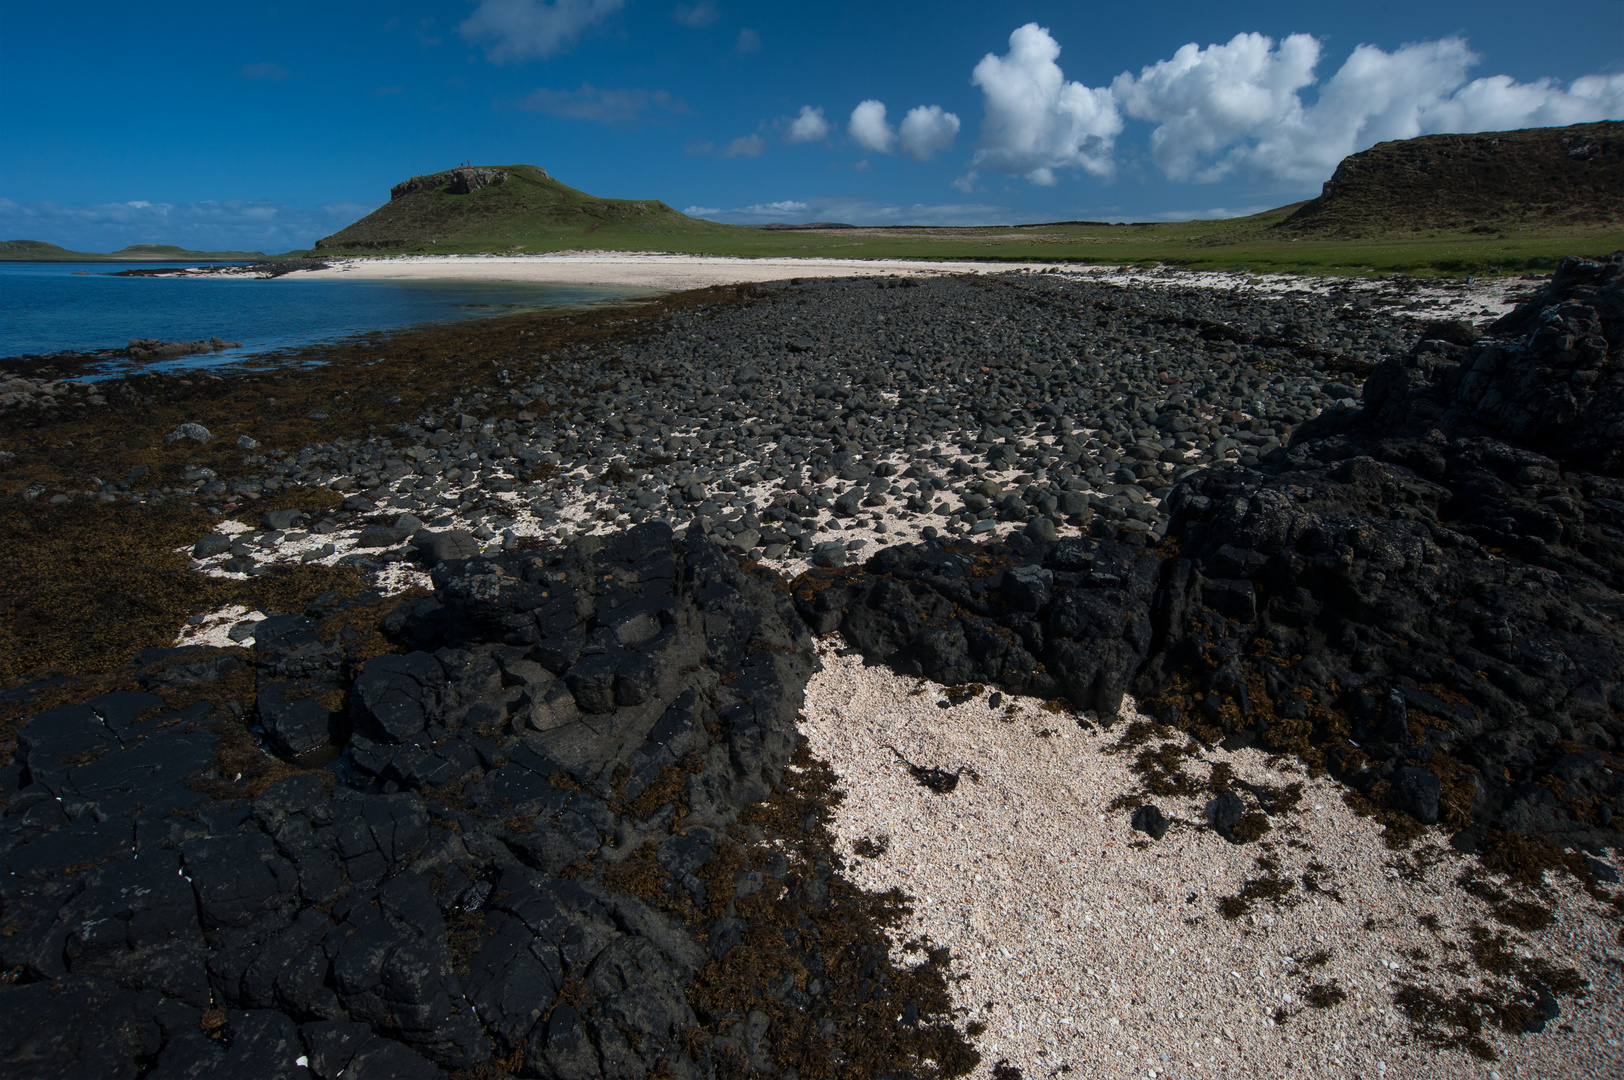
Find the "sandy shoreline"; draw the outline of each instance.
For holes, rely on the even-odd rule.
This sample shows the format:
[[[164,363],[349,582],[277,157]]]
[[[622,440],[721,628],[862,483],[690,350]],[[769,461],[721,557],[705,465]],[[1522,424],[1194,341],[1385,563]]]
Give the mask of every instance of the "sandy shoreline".
[[[1335,287],[1374,297],[1393,294],[1395,281],[1403,281],[1405,294],[1419,300],[1446,298],[1453,302],[1447,315],[1470,318],[1510,311],[1512,295],[1527,288],[1517,276],[1486,277],[1463,283],[1441,280],[1328,277],[1111,265],[1087,266],[1059,263],[771,257],[754,258],[639,252],[585,251],[527,256],[398,256],[334,260],[326,269],[297,271],[283,275],[282,280],[446,281],[573,285],[610,285],[672,291],[803,278],[829,278],[903,275],[924,277],[1020,272],[1049,272],[1126,285],[1173,285],[1202,288],[1254,290],[1269,293],[1300,291],[1322,293]]]
[[[1142,790],[1129,753],[1116,749],[1127,723],[1090,730],[1028,698],[1009,697],[995,710],[984,695],[950,706],[944,686],[864,665],[836,636],[819,643],[824,667],[809,683],[802,731],[847,793],[832,822],[854,879],[867,889],[900,889],[915,899],[908,929],[954,951],[954,1004],[985,1027],[977,1076],[1000,1080],[1002,1062],[1026,1077],[1360,1077],[1366,1080],[1609,1076],[1624,1067],[1618,1034],[1620,985],[1615,922],[1570,879],[1548,881],[1555,923],[1534,935],[1507,928],[1456,880],[1473,863],[1450,848],[1445,830],[1436,827],[1408,852],[1388,849],[1376,821],[1358,816],[1344,803],[1342,785],[1254,749],[1203,752],[1253,783],[1305,786],[1300,807],[1273,820],[1273,832],[1258,843],[1231,845],[1205,826],[1201,799],[1154,799],[1174,824],[1165,839],[1154,841],[1130,828],[1130,812],[1112,802]],[[1494,978],[1455,964],[1487,927],[1520,956],[1575,968],[1590,987],[1541,1033],[1514,1037],[1485,1022],[1482,1037],[1499,1060],[1484,1061],[1463,1048],[1430,1046],[1393,998],[1402,986],[1422,986],[1446,996],[1486,991]],[[1289,890],[1231,921],[1219,909],[1251,881],[1277,875]],[[902,761],[963,774],[953,792],[934,794],[912,777]]]
[[[814,278],[886,275],[936,276],[950,274],[999,272],[1048,268],[1044,263],[941,262],[917,260],[850,260],[823,258],[750,258],[633,252],[605,252],[599,251],[527,256],[409,256],[336,260],[327,269],[298,271],[283,276],[286,280],[465,281],[571,285],[616,285],[676,291],[722,285],[766,282],[798,277]]]

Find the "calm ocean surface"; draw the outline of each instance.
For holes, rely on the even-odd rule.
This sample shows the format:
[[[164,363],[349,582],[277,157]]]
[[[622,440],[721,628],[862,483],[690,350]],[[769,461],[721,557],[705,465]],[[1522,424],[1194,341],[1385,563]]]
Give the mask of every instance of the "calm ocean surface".
[[[350,334],[562,306],[577,306],[650,294],[650,290],[619,287],[535,285],[499,283],[316,281],[221,278],[134,278],[109,276],[117,270],[191,264],[0,263],[0,357],[71,350],[86,351],[123,347],[129,339],[194,340],[215,337],[243,343],[242,349],[174,361],[162,367],[214,366],[258,352],[336,339]]]

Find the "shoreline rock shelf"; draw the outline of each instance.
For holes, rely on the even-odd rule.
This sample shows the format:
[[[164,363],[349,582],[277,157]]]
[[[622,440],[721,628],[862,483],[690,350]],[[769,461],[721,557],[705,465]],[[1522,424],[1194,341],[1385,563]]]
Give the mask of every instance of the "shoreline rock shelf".
[[[5,780],[10,795],[0,841],[8,931],[0,945],[7,1027],[2,1061],[31,1075],[209,1075],[434,1076],[487,1063],[533,1076],[781,1074],[782,1061],[869,1061],[880,1070],[975,1058],[951,1024],[939,960],[905,970],[892,965],[878,919],[892,903],[837,882],[816,765],[797,750],[796,711],[817,657],[785,594],[702,538],[674,544],[668,527],[650,525],[555,552],[443,563],[434,597],[394,606],[381,628],[403,650],[369,658],[375,595],[261,622],[252,668],[231,651],[185,648],[142,655],[133,676],[143,687],[40,713],[25,726]],[[231,772],[233,750],[252,757],[242,702],[257,688],[258,736],[307,758],[349,748],[333,768]],[[166,700],[202,692],[203,700],[175,709]],[[903,1008],[915,1019],[898,1029],[890,1014]]]
[[[0,1062],[40,1075],[440,1075],[446,1069],[535,1076],[962,1075],[980,1059],[950,1000],[946,951],[899,939],[905,899],[856,888],[828,831],[835,781],[795,730],[819,635],[837,631],[869,662],[942,684],[945,709],[997,687],[1109,724],[1129,693],[1147,717],[1125,731],[1143,786],[1113,808],[1149,836],[1171,835],[1154,799],[1211,795],[1206,825],[1234,844],[1255,843],[1298,796],[1260,784],[1184,773],[1199,744],[1264,747],[1334,773],[1399,844],[1438,823],[1488,868],[1534,884],[1547,867],[1570,871],[1601,901],[1620,833],[1624,545],[1619,414],[1622,258],[1566,263],[1540,295],[1489,329],[1392,317],[1357,298],[1127,290],[1061,277],[794,284],[743,305],[675,316],[655,334],[570,348],[402,424],[395,439],[336,439],[287,455],[240,437],[244,474],[196,466],[182,488],[142,493],[138,475],[96,495],[240,506],[287,487],[331,493],[189,545],[199,571],[253,575],[287,560],[338,562],[421,592],[322,597],[301,614],[262,612],[212,643],[143,652],[118,673],[4,691],[3,704],[43,700],[0,773],[1,1002],[14,1022],[0,1041]],[[1544,1011],[1580,988],[1545,974],[1516,988]],[[1543,1024],[1516,1002],[1497,1013],[1509,1034]],[[907,764],[949,793],[961,773]]]

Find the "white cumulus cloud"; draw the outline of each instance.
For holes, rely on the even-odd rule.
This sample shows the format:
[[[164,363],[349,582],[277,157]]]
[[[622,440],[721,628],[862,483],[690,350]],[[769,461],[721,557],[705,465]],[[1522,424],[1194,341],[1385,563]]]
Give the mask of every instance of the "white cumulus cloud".
[[[881,101],[870,99],[859,103],[851,113],[847,129],[849,136],[861,147],[876,152],[889,153],[892,145],[896,140],[896,133],[886,121],[886,107]]]
[[[1242,32],[1225,45],[1211,45],[1204,49],[1189,43],[1178,50],[1171,59],[1143,68],[1138,78],[1123,72],[1111,86],[1116,100],[1130,117],[1159,123],[1151,135],[1152,158],[1174,180],[1188,180],[1205,158],[1264,125],[1301,121],[1300,89],[1312,84],[1321,49],[1318,40],[1300,33],[1286,38],[1277,49],[1271,37]]]
[[[1304,186],[1325,180],[1344,157],[1380,142],[1438,133],[1466,133],[1569,124],[1624,116],[1624,75],[1586,76],[1565,87],[1550,78],[1522,84],[1503,74],[1470,80],[1469,72],[1481,60],[1460,37],[1415,43],[1391,51],[1360,44],[1308,103],[1302,93],[1315,85],[1320,43],[1305,35],[1293,35],[1278,44],[1263,35],[1241,34],[1225,45],[1185,46],[1171,59],[1116,78],[1112,90],[1130,116],[1157,124],[1151,135],[1152,156],[1171,179],[1213,181],[1238,173],[1280,186]]]
[[[1077,169],[1106,178],[1114,173],[1113,147],[1124,125],[1109,88],[1092,88],[1066,80],[1057,62],[1061,49],[1046,29],[1030,22],[1011,33],[1008,53],[1001,57],[989,53],[975,66],[971,82],[983,90],[985,110],[980,145],[974,158],[975,166],[1008,173],[1023,174],[1039,185],[1054,184],[1056,169]]]
[[[792,200],[785,200],[762,204],[755,204],[731,212],[737,214],[771,217],[778,217],[799,213],[807,210],[808,204],[804,202]]]
[[[863,196],[840,195],[836,196],[807,196],[802,199],[762,203],[716,211],[716,219],[746,224],[767,223],[785,220],[835,222],[863,225],[982,225],[1006,223],[1015,220],[1007,207],[982,204],[908,205],[880,203]]]
[[[710,217],[723,212],[721,208],[696,206],[688,206],[682,212],[686,215],[692,217]]]
[[[586,28],[623,9],[626,0],[481,0],[478,7],[458,28],[460,34],[469,42],[486,42],[486,57],[496,63],[549,57],[570,48]]]
[[[791,145],[795,144],[824,141],[828,136],[831,129],[822,107],[802,106],[798,116],[789,124],[784,136],[784,142]]]
[[[928,161],[936,151],[951,149],[961,125],[959,118],[953,113],[944,112],[938,105],[916,107],[907,113],[898,130],[900,153],[920,161]]]

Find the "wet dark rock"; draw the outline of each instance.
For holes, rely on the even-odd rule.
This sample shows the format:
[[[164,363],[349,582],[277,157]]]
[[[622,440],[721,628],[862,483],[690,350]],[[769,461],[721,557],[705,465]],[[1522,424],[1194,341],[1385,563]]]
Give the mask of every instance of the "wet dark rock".
[[[201,560],[222,554],[230,549],[232,542],[231,538],[219,533],[210,533],[197,541],[192,550],[192,557]]]
[[[355,681],[352,707],[357,725],[375,738],[391,742],[401,742],[423,730],[441,703],[446,674],[435,657],[422,652],[416,652],[405,655],[385,655],[370,661]]]
[[[1131,827],[1137,831],[1145,833],[1155,840],[1160,840],[1167,832],[1169,823],[1159,808],[1150,804],[1136,808],[1131,817]]]
[[[342,736],[344,712],[339,706],[343,693],[340,687],[324,684],[272,683],[260,692],[257,699],[258,712],[269,739],[287,756],[299,756],[331,743]]]
[[[1046,544],[1021,536],[979,547],[962,541],[938,540],[880,551],[860,571],[834,577],[827,589],[799,591],[801,613],[815,631],[838,630],[870,659],[950,685],[973,682],[993,683],[1018,693],[1067,698],[1078,708],[1114,713],[1152,642],[1149,601],[1156,586],[1159,563],[1138,533],[1102,531],[1102,536]]]
[[[734,898],[762,890],[767,874],[796,886],[797,904],[829,904],[829,884],[809,869],[803,882],[782,860],[740,864],[741,815],[778,786],[796,747],[795,717],[816,655],[785,594],[702,537],[679,543],[663,525],[562,548],[446,562],[436,567],[436,596],[401,606],[382,627],[405,651],[354,659],[335,624],[368,600],[321,598],[304,614],[263,619],[256,667],[210,649],[153,650],[140,659],[152,693],[118,692],[39,714],[23,726],[0,832],[0,968],[22,978],[0,989],[9,1026],[0,1040],[0,1072],[46,1076],[437,1076],[523,1053],[528,1075],[714,1075],[711,1049],[691,1057],[702,1022],[687,997],[725,926],[771,925],[733,910]],[[256,721],[271,749],[290,758],[348,743],[340,765],[251,785],[226,769],[255,767],[223,733]],[[166,713],[162,694],[250,674],[258,685],[247,718],[205,702]],[[764,1011],[748,1035],[769,1074],[777,1029]],[[539,703],[573,685],[582,704],[537,726]],[[827,964],[815,946],[798,953],[815,972]]]

